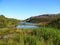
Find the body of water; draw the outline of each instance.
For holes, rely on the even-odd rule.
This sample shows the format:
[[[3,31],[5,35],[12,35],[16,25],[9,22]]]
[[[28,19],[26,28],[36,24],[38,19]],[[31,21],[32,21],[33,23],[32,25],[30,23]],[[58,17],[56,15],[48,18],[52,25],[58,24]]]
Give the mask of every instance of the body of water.
[[[18,24],[20,25],[17,26],[17,28],[38,28],[38,26],[32,25],[32,24],[35,24],[30,22],[19,22]],[[31,24],[31,25],[30,25]]]

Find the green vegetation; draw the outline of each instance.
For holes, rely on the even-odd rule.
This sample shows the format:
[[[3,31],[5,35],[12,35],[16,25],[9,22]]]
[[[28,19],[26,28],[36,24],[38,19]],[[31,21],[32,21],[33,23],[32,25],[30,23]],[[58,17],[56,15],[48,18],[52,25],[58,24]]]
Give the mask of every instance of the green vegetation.
[[[9,28],[0,28],[0,45],[60,45],[59,41],[60,43],[60,29],[50,28],[44,27],[46,28],[40,27],[40,28],[34,29],[21,29],[13,30],[9,30]]]
[[[5,16],[1,15],[0,16],[0,28],[11,27],[16,27],[19,21],[19,20],[11,18],[6,18]]]
[[[47,26],[51,27],[60,28],[60,18],[58,18],[54,20],[49,23],[48,24]]]
[[[35,28],[35,29],[20,29],[20,28],[15,28],[18,25],[18,22],[20,22],[20,21],[12,18],[7,18],[6,17],[2,15],[0,16],[0,45],[60,45],[60,14],[57,15],[54,14],[54,15],[43,15],[42,17],[40,16],[39,20],[37,20],[37,18],[34,19],[35,22],[36,22],[36,25],[39,25],[40,27],[39,28]],[[32,20],[33,23],[33,18],[31,18],[31,20],[30,19],[27,19],[28,21],[30,20],[31,23],[31,20]],[[39,17],[39,16],[38,17]],[[35,19],[36,19],[36,20]],[[40,20],[41,19],[41,20]],[[37,21],[36,20],[37,20]],[[12,27],[12,28],[11,28]]]

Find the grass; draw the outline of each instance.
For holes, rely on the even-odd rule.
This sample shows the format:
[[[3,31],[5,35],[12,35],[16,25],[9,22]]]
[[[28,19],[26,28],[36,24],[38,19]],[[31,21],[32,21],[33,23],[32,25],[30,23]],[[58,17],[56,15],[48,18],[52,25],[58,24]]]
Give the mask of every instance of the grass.
[[[41,28],[29,29],[23,29],[11,30],[8,28],[0,28],[0,38],[1,36],[0,41],[0,45],[60,45],[59,41],[60,43],[60,29],[51,28],[45,27],[39,27]],[[4,38],[4,36],[8,35],[8,33],[10,37]],[[11,34],[11,35],[10,36],[10,34]]]

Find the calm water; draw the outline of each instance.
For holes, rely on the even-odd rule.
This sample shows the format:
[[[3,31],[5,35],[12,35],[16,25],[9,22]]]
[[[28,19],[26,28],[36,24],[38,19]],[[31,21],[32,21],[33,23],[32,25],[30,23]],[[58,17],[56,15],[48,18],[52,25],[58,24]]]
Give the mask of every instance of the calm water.
[[[38,28],[38,26],[31,25],[30,27],[30,24],[34,24],[30,22],[20,22],[17,24],[20,24],[16,27],[19,28]],[[29,25],[27,25],[28,23]],[[24,24],[25,24],[25,25],[24,26]]]

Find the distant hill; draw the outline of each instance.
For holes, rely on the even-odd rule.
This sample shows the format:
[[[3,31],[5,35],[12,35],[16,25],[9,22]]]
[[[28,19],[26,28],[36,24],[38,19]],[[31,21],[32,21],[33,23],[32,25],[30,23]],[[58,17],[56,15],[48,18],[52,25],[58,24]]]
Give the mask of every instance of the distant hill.
[[[41,22],[49,22],[55,19],[60,18],[60,14],[44,14],[42,15],[31,17],[25,20],[28,22],[40,23]]]
[[[20,20],[19,20],[12,18],[8,18],[3,15],[0,15],[0,28],[9,27],[15,27]]]
[[[60,14],[44,14],[42,15],[31,17],[25,20],[28,22],[30,22],[37,23],[38,26],[47,26],[51,27],[60,28]]]

